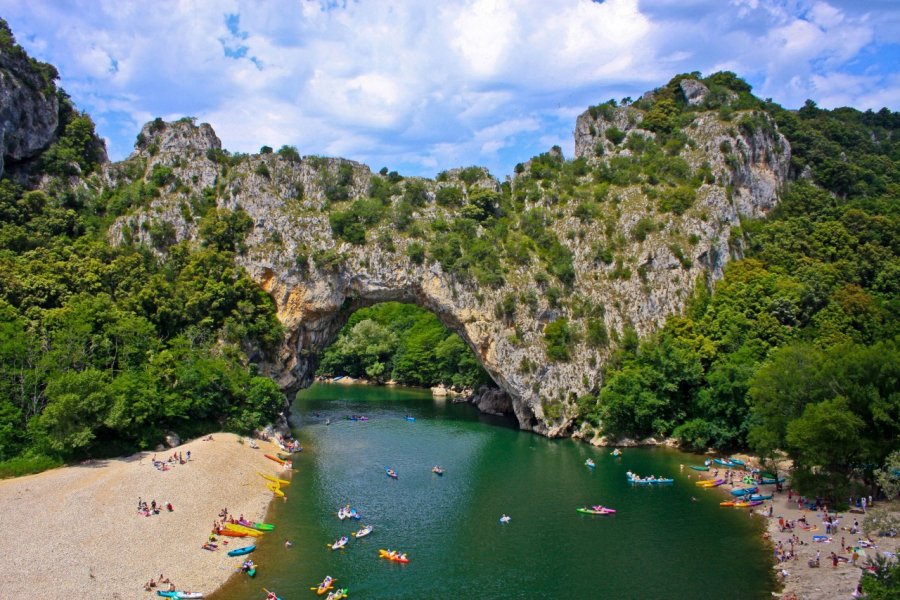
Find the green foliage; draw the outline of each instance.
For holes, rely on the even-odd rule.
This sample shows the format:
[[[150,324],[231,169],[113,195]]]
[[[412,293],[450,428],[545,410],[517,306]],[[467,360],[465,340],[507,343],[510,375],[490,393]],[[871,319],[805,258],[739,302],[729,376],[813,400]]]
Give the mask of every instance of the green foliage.
[[[570,358],[570,348],[576,341],[575,333],[566,318],[559,318],[546,325],[544,329],[544,340],[546,348],[546,354],[550,360],[561,362],[567,362]]]
[[[686,186],[679,186],[673,190],[664,192],[659,204],[659,207],[662,212],[671,212],[679,216],[692,207],[696,200],[696,191],[690,187]]]
[[[864,597],[869,600],[897,600],[900,596],[900,564],[896,559],[890,560],[878,552],[874,558],[869,558],[866,565],[868,568],[863,570],[861,585]]]
[[[246,251],[244,240],[246,236],[253,228],[253,221],[246,212],[239,208],[233,211],[226,209],[217,209],[211,212],[201,220],[199,227],[199,234],[203,244],[220,251],[242,253]]]
[[[462,206],[464,198],[462,191],[458,187],[452,186],[444,186],[437,190],[436,197],[436,201],[438,205],[446,207],[453,208]]]
[[[626,133],[614,126],[611,126],[606,129],[604,133],[607,140],[608,140],[615,146],[619,145],[626,137]]]
[[[334,342],[322,355],[317,375],[328,377],[347,375],[377,381],[393,379],[399,383],[428,387],[439,384],[473,388],[490,380],[471,351],[457,335],[446,330],[434,314],[413,305],[390,302],[355,311]]]
[[[102,143],[96,135],[94,123],[86,113],[73,113],[67,117],[68,121],[64,125],[63,132],[59,139],[46,151],[40,156],[41,167],[44,172],[52,175],[65,176],[86,175],[96,168],[102,155]]]

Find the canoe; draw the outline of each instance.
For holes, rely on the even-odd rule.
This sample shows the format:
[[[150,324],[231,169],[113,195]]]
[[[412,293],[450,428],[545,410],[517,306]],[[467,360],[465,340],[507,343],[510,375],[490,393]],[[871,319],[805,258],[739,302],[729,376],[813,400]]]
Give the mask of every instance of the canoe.
[[[604,515],[615,514],[617,510],[606,508],[601,508],[600,510],[596,510],[592,508],[586,508],[582,507],[576,509],[577,512],[585,514],[598,515]]]
[[[369,525],[360,530],[356,532],[351,533],[352,536],[359,538],[364,537],[372,532],[374,528],[373,526]]]
[[[749,497],[751,501],[757,501],[769,500],[773,498],[773,494],[753,494]]]
[[[410,562],[408,557],[402,557],[403,552],[395,552],[393,555],[390,551],[383,549],[379,549],[379,555],[381,558],[385,558],[391,561],[405,564]]]
[[[349,539],[347,536],[343,536],[337,540],[332,544],[328,546],[333,550],[337,550],[343,548],[348,543]]]
[[[286,461],[274,455],[270,454],[263,455],[267,458],[276,462],[283,465]]]
[[[690,468],[697,471],[708,471],[711,469],[707,466],[701,466],[691,465]]]
[[[249,534],[245,532],[226,529],[222,529],[219,531],[219,535],[231,537],[248,537]]]
[[[751,487],[749,488],[739,488],[731,490],[731,494],[735,496],[741,496],[750,495],[758,491],[758,487]]]
[[[720,506],[725,507],[731,507],[735,505],[735,502],[733,501],[723,501],[725,502],[720,502]]]
[[[317,588],[311,588],[316,591],[318,595],[322,595],[329,591],[329,590],[333,589],[333,583],[335,580],[329,576],[319,584]]]
[[[239,556],[243,555],[248,554],[254,551],[256,547],[255,545],[251,545],[231,550],[226,554],[229,556]]]
[[[257,473],[263,477],[263,478],[271,482],[276,483],[280,485],[289,485],[291,481],[287,480],[280,479],[274,476],[260,472]]]
[[[743,466],[745,465],[745,462],[736,458],[732,457],[731,456],[728,460],[734,465]]]
[[[766,484],[771,485],[781,483],[783,483],[787,480],[783,477],[777,478],[771,478],[763,477],[761,481],[762,484]]]
[[[234,523],[226,523],[224,526],[225,530],[238,532],[240,533],[244,533],[247,535],[255,537],[259,537],[263,535],[263,532],[256,530],[252,528]]]
[[[716,458],[712,461],[719,465],[729,467],[736,466],[735,464],[729,461],[724,460]]]

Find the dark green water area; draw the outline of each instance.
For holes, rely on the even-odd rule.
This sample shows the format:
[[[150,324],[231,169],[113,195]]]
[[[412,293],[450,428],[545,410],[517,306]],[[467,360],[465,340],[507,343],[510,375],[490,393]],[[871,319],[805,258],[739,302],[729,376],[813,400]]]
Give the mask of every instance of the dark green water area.
[[[666,449],[625,449],[621,458],[612,457],[609,450],[569,440],[552,440],[517,430],[510,420],[479,414],[474,408],[432,398],[427,390],[318,384],[298,394],[292,413],[292,426],[305,451],[295,456],[292,483],[285,488],[289,501],[274,503],[268,518],[277,529],[260,539],[253,557],[260,566],[256,578],[235,577],[215,596],[216,600],[263,598],[263,586],[286,600],[320,597],[309,589],[329,574],[350,590],[350,598],[458,598],[763,599],[774,589],[769,551],[761,542],[762,523],[744,510],[719,508],[720,493],[695,487],[688,464],[698,464],[698,457]],[[625,480],[627,471],[675,478],[673,486],[632,486]],[[375,532],[336,552],[328,547],[333,541],[371,523]],[[407,552],[412,562],[402,565],[378,558],[380,547]],[[613,516],[583,515],[575,508],[599,503],[619,511]],[[363,516],[360,521],[337,519],[337,509],[349,503]],[[369,421],[348,421],[348,415],[366,415]],[[430,472],[435,464],[446,469],[443,477]],[[396,470],[398,479],[386,477],[385,466]],[[512,518],[508,525],[498,522],[504,512]],[[597,463],[593,470],[584,465],[589,457]]]

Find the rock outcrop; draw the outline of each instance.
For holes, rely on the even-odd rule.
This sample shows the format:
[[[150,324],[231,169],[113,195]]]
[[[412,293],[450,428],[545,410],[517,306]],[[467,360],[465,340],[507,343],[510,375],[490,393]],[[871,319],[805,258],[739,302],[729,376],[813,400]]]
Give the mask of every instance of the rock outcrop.
[[[582,167],[564,188],[559,179],[541,179],[530,165],[504,185],[520,211],[543,215],[543,227],[571,257],[572,277],[564,285],[547,276],[550,268],[525,241],[515,261],[508,246],[497,247],[502,273],[488,286],[446,270],[427,246],[440,240],[451,221],[466,209],[435,201],[442,188],[456,187],[469,199],[486,190],[501,194],[501,184],[480,171],[454,170],[441,174],[436,181],[375,175],[364,165],[345,160],[298,156],[293,151],[234,157],[223,153],[211,128],[188,121],[149,124],[142,132],[135,153],[124,163],[103,168],[107,186],[149,177],[162,166],[173,173],[150,206],[118,221],[110,230],[111,239],[155,244],[150,235],[155,223],[168,222],[177,239],[197,240],[199,205],[212,199],[220,209],[244,210],[254,222],[238,260],[274,301],[287,335],[278,356],[268,356],[263,369],[290,393],[311,383],[319,356],[354,310],[388,300],[415,303],[434,312],[445,325],[460,335],[505,395],[481,403],[493,412],[513,411],[522,428],[553,436],[569,434],[576,414],[575,399],[600,387],[603,363],[626,328],[643,335],[661,326],[667,317],[681,310],[698,280],[710,284],[722,275],[723,264],[741,251],[730,239],[742,216],[759,217],[775,204],[787,174],[791,149],[765,113],[743,113],[726,123],[713,112],[697,111],[682,132],[687,143],[666,153],[668,164],[690,176],[688,203],[677,210],[666,208],[666,198],[679,188],[642,172],[623,180],[614,169],[637,161],[637,148],[655,140],[655,134],[641,127],[645,112],[630,106],[583,113],[574,127],[576,155]],[[375,218],[367,227],[364,246],[336,236],[328,215],[348,208],[355,198],[366,198],[373,183],[397,187],[379,201],[388,219]],[[562,355],[550,352],[546,331],[549,324],[567,324],[570,333]],[[597,184],[597,173],[605,173],[614,183]],[[518,221],[512,220],[510,235],[520,235]],[[473,240],[485,234],[475,220]],[[558,154],[548,153],[546,161],[562,163]]]
[[[0,176],[7,162],[19,162],[37,155],[55,139],[59,123],[59,104],[54,83],[56,72],[52,66],[31,60],[16,44],[5,21],[0,20],[0,38],[4,39],[0,46]]]

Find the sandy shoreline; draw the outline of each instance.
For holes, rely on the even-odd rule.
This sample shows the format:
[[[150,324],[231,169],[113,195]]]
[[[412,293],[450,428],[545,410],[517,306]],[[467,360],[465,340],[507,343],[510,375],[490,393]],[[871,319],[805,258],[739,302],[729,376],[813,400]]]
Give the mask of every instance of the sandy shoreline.
[[[857,567],[841,560],[836,568],[832,567],[831,553],[850,559],[851,553],[841,549],[841,538],[848,547],[865,538],[864,534],[850,534],[849,530],[855,520],[862,525],[865,514],[850,512],[839,513],[839,532],[827,536],[831,540],[822,542],[813,542],[813,536],[825,536],[824,513],[798,508],[796,494],[789,500],[788,484],[781,492],[776,492],[774,485],[760,486],[760,494],[773,494],[773,498],[754,509],[754,513],[766,521],[766,537],[773,547],[773,568],[777,573],[776,578],[783,584],[783,588],[772,596],[802,600],[826,600],[850,598],[859,583],[862,573],[860,566],[865,563],[865,556],[874,557],[876,550],[897,552],[900,542],[894,538],[873,538],[878,548],[862,550],[867,554],[857,561]],[[803,517],[813,529],[805,530],[800,527],[782,531],[779,521],[781,517],[787,522],[796,521]],[[793,550],[793,558],[781,563],[776,556],[776,545],[780,541],[785,550]],[[729,492],[733,488],[728,484],[717,487],[728,500],[734,499]],[[809,560],[815,560],[817,551],[820,552],[820,567],[814,568],[809,566]],[[712,478],[711,471],[700,473],[702,479]],[[735,477],[735,487],[743,487],[738,482],[740,478]],[[737,510],[724,506],[721,510]],[[782,569],[788,573],[786,577],[781,575]],[[720,467],[719,476],[726,470]],[[772,517],[768,517],[771,506]]]
[[[258,451],[237,442],[239,436],[216,432],[213,441],[195,440],[164,452],[143,452],[132,456],[61,468],[35,475],[0,481],[0,556],[4,556],[4,567],[0,572],[0,598],[25,597],[50,600],[76,598],[149,599],[151,594],[143,590],[143,583],[162,574],[173,581],[179,590],[201,591],[208,594],[225,583],[241,560],[227,557],[224,550],[210,552],[201,549],[221,508],[227,507],[230,513],[262,521],[273,498],[257,471],[283,476],[283,469],[262,455],[277,448],[271,443],[260,441]],[[138,497],[159,503],[172,502],[175,511],[146,517],[137,514]],[[180,451],[185,457],[190,450],[191,460],[164,472],[153,467],[151,460],[154,454],[159,460]],[[244,538],[232,538],[231,547],[246,545]]]

